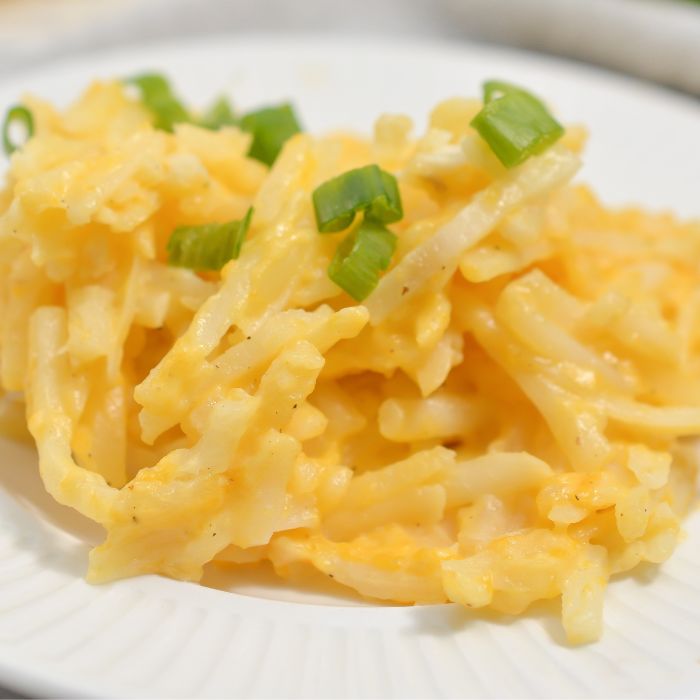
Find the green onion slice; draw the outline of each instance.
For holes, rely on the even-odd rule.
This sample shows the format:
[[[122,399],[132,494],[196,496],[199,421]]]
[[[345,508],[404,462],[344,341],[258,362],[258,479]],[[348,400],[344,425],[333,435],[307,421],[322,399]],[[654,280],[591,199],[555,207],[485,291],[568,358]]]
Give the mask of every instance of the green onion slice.
[[[192,121],[187,110],[175,95],[168,81],[164,76],[157,74],[146,74],[130,78],[126,82],[137,87],[141,94],[142,103],[153,115],[155,128],[172,133],[175,124]]]
[[[9,156],[24,145],[34,135],[34,120],[32,114],[27,108],[22,105],[15,105],[10,108],[7,113],[4,120],[2,130],[2,140],[5,153]],[[19,142],[13,140],[12,132],[14,129],[15,125],[20,125],[23,129],[25,133],[23,140]]]
[[[353,221],[357,212],[364,211],[367,219],[383,223],[390,223],[400,220],[403,215],[401,199],[395,177],[381,169],[376,165],[371,165],[352,170],[325,182],[315,189],[312,195],[318,229],[322,233],[336,232],[347,228]]]
[[[494,80],[489,80],[482,85],[485,104],[508,94],[518,94],[528,96],[535,100],[540,104],[543,104],[536,96],[520,87],[516,85],[502,81]]]
[[[273,164],[286,141],[295,134],[300,132],[301,128],[291,105],[283,104],[279,106],[264,108],[248,114],[241,119],[241,128],[253,134],[253,141],[248,155],[264,163],[269,166]]]
[[[508,168],[518,165],[533,155],[543,152],[563,135],[564,129],[552,116],[542,102],[532,94],[516,86],[498,81],[488,81],[484,86],[484,107],[474,118],[471,123],[501,162]]]
[[[397,237],[382,224],[365,220],[341,242],[328,269],[329,278],[357,301],[362,301],[373,291],[379,280],[380,272],[387,269],[396,247]]]
[[[179,227],[172,233],[167,245],[168,263],[173,266],[188,268],[197,271],[211,270],[218,272],[229,260],[238,258],[253,214],[253,209],[251,206],[242,220],[219,224],[210,224],[199,226],[185,226]]]
[[[224,97],[220,97],[202,116],[199,120],[198,125],[204,128],[212,130],[217,130],[224,126],[238,125],[239,121],[236,117],[232,109],[228,100]]]

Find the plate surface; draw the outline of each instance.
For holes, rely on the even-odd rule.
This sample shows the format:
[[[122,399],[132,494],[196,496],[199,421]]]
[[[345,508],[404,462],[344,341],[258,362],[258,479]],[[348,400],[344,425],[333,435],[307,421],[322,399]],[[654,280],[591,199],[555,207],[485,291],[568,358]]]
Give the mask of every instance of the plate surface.
[[[82,581],[90,542],[98,541],[101,533],[69,510],[53,504],[40,485],[31,448],[0,441],[0,682],[29,694],[78,696],[389,697],[686,697],[700,694],[700,514],[696,512],[687,525],[688,537],[667,564],[612,583],[607,594],[605,635],[599,643],[576,649],[565,647],[555,607],[537,606],[525,617],[475,616],[449,605],[418,608],[364,605],[323,592],[294,591],[257,574],[235,582],[212,578],[211,584],[232,589],[233,593],[147,576],[96,588]],[[226,38],[98,55],[57,65],[0,84],[0,111],[28,90],[65,105],[91,78],[120,76],[149,69],[167,70],[187,99],[199,105],[226,91],[241,108],[292,98],[306,126],[313,131],[345,126],[369,132],[375,117],[383,111],[410,113],[420,129],[435,102],[449,96],[478,94],[480,81],[496,76],[525,84],[554,103],[563,121],[589,124],[591,137],[583,175],[609,203],[639,202],[650,208],[672,208],[685,216],[700,216],[700,107],[692,101],[600,72],[527,54],[471,47],[338,39],[255,37],[243,39]]]

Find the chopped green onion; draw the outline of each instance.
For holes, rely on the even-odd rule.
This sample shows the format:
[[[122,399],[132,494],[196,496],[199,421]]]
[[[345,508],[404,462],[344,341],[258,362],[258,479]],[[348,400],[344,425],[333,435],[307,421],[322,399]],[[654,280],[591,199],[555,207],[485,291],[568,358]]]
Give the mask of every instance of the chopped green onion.
[[[329,278],[357,301],[362,301],[373,291],[379,280],[379,272],[388,269],[398,238],[382,224],[365,220],[341,242],[328,269]]]
[[[23,146],[34,135],[34,120],[32,114],[27,108],[22,105],[15,105],[9,109],[5,117],[2,130],[2,136],[3,144],[6,155],[10,155]],[[20,124],[24,130],[25,134],[23,141],[17,142],[13,140],[11,131],[16,124]]]
[[[165,131],[172,132],[175,124],[192,121],[187,110],[175,95],[167,79],[160,74],[146,74],[130,78],[126,81],[140,89],[142,103],[153,115],[155,128]]]
[[[501,162],[508,168],[518,165],[530,157],[547,149],[563,135],[564,129],[551,115],[543,103],[533,95],[516,86],[497,81],[490,81],[484,84],[484,107],[474,118],[471,123]]]
[[[312,196],[318,229],[322,233],[336,232],[349,227],[358,211],[366,211],[366,218],[377,222],[390,223],[400,220],[403,215],[401,199],[395,177],[381,169],[376,165],[371,165],[352,170],[325,182],[315,189]]]
[[[540,104],[543,104],[535,95],[513,84],[502,81],[492,80],[484,82],[483,87],[484,103],[488,103],[500,97],[510,94],[519,94],[528,96],[535,100]]]
[[[173,266],[188,268],[197,271],[209,270],[218,271],[230,260],[238,258],[252,217],[253,211],[252,206],[241,221],[233,221],[222,224],[210,224],[199,226],[187,226],[179,227],[172,233],[167,245],[168,263]]]
[[[279,106],[264,108],[246,115],[241,119],[241,128],[253,134],[253,141],[248,155],[270,166],[275,161],[285,142],[292,136],[301,131],[300,126],[292,108],[288,103]]]
[[[224,126],[238,125],[239,121],[234,114],[232,109],[228,101],[225,97],[220,97],[202,116],[198,122],[199,126],[212,130],[217,130]]]

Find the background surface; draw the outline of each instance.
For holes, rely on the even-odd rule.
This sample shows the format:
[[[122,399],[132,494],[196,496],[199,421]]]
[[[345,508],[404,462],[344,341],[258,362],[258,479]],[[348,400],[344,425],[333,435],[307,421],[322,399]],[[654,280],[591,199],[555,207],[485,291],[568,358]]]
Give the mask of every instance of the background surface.
[[[499,42],[573,57],[654,80],[700,96],[700,2],[696,0],[351,0],[154,0],[0,0],[0,76],[62,55],[118,45],[143,43],[164,38],[200,36],[213,33],[287,32],[304,31],[341,34],[392,35]]]

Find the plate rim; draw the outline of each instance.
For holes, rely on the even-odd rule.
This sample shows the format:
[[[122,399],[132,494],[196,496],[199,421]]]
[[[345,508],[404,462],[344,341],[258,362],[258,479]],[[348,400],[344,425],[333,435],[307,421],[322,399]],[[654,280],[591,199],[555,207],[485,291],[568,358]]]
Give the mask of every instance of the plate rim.
[[[378,49],[391,54],[400,51],[447,56],[475,52],[516,60],[523,60],[551,68],[573,71],[619,85],[652,96],[660,92],[682,109],[698,110],[700,102],[696,96],[636,75],[628,74],[614,69],[572,58],[527,48],[477,41],[472,38],[459,39],[452,37],[388,36],[354,33],[317,32],[315,31],[282,33],[258,31],[242,33],[219,31],[196,36],[160,39],[152,42],[136,42],[96,49],[88,48],[62,54],[56,57],[47,57],[22,67],[14,73],[0,76],[0,89],[49,72],[57,72],[82,65],[86,59],[102,63],[121,58],[134,51],[140,55],[179,52],[197,52],[203,48],[225,47],[233,41],[237,46],[274,44],[291,48],[325,47],[332,51],[363,48]]]

